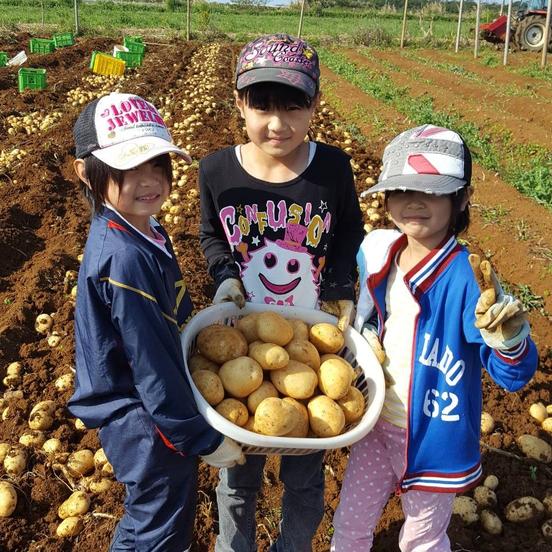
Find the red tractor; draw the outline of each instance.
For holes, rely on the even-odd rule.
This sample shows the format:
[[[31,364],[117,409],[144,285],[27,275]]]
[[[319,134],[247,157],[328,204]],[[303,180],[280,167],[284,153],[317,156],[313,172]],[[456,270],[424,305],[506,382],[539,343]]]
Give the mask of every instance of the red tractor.
[[[510,42],[522,50],[537,51],[541,51],[544,43],[544,39],[546,22],[546,14],[547,0],[529,0],[529,2],[520,4],[519,9],[511,21],[510,36]],[[480,34],[481,38],[489,42],[496,43],[504,43],[506,38],[507,17],[503,14],[491,22],[480,25]],[[548,50],[552,48],[552,28],[549,32]]]

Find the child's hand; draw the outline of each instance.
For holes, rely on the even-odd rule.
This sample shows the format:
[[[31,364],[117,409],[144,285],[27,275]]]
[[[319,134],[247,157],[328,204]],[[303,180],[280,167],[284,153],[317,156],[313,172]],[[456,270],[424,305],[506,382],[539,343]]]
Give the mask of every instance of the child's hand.
[[[233,278],[228,278],[221,283],[217,290],[213,299],[213,304],[218,304],[224,302],[234,302],[241,310],[245,305],[245,299],[243,286],[240,280]]]
[[[479,286],[481,294],[475,309],[475,326],[480,329],[484,340],[491,347],[497,349],[507,349],[517,346],[529,333],[529,327],[526,317],[525,311],[521,302],[510,295],[504,294],[488,260],[481,261],[478,255],[470,254],[469,261]]]
[[[343,331],[350,325],[354,316],[354,303],[350,300],[335,300],[333,301],[321,301],[320,308],[324,311],[337,317],[338,321],[337,325],[340,330]]]
[[[224,439],[217,449],[213,453],[200,457],[208,464],[217,468],[229,468],[235,466],[236,464],[243,465],[247,461],[242,451],[241,446],[231,439],[225,436]]]

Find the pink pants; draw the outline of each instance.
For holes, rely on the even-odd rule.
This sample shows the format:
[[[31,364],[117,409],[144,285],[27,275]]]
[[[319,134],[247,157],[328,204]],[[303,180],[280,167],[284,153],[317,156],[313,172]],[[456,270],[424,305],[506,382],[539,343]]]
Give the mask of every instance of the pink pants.
[[[331,552],[366,552],[371,549],[375,527],[390,496],[395,490],[405,468],[406,431],[380,419],[372,431],[362,440],[355,444],[352,448],[341,491],[340,502],[333,519],[334,531],[331,546]],[[402,552],[451,552],[450,544],[446,531],[451,517],[454,493],[433,493],[418,491],[410,491],[401,495],[402,508],[405,518],[399,537],[399,547]]]

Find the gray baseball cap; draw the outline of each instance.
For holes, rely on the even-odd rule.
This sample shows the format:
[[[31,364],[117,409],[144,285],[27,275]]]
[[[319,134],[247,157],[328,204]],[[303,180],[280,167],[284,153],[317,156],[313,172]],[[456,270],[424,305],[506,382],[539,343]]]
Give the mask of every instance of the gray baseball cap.
[[[369,192],[378,192],[398,190],[407,191],[418,191],[429,194],[442,195],[453,193],[471,183],[472,165],[471,155],[467,146],[461,136],[452,130],[427,124],[404,131],[391,141],[385,149],[383,157],[383,168],[377,184],[371,188]]]

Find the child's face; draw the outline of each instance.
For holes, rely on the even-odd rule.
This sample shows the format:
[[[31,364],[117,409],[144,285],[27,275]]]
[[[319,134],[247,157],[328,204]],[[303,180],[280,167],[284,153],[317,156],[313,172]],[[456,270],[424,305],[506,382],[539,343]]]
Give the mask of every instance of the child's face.
[[[159,212],[163,203],[167,199],[170,189],[170,185],[162,166],[157,159],[153,159],[125,172],[123,183],[120,189],[117,183],[111,180],[109,181],[106,194],[106,199],[129,222],[142,231],[149,231],[149,217]]]
[[[309,128],[311,118],[318,102],[314,101],[310,108],[294,106],[283,109],[277,109],[263,110],[250,107],[240,98],[236,96],[236,104],[245,122],[247,133],[250,140],[268,156],[284,161],[289,155],[294,153],[303,142]]]
[[[412,191],[395,191],[388,194],[387,207],[393,221],[398,228],[410,238],[415,240],[428,248],[432,249],[442,242],[449,232],[449,227],[452,214],[452,201],[449,195],[439,196]]]

